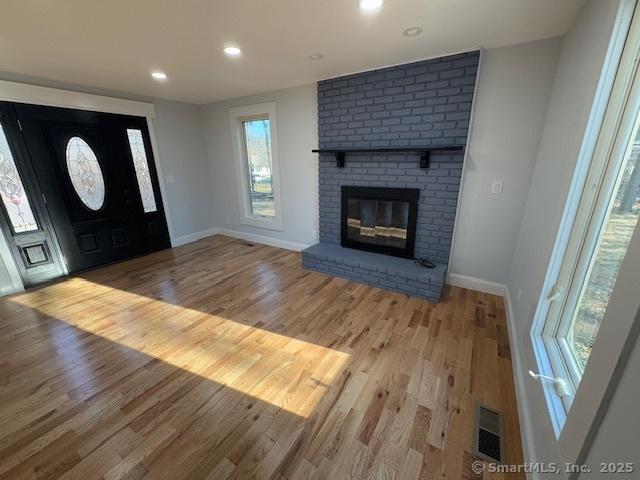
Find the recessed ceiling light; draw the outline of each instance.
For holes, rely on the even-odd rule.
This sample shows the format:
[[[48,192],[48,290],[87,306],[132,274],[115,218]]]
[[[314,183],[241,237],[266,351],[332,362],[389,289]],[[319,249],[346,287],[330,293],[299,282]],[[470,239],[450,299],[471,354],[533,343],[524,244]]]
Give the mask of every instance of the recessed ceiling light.
[[[153,71],[151,74],[152,78],[156,80],[161,81],[167,80],[167,74],[161,71]]]
[[[242,52],[240,48],[235,46],[228,46],[224,48],[224,53],[228,56],[232,57],[236,57],[240,56]]]
[[[414,37],[419,35],[423,32],[423,28],[421,27],[412,27],[403,31],[403,35],[406,37]]]
[[[373,11],[377,10],[381,8],[384,0],[359,0],[359,8],[364,11]]]
[[[321,54],[317,53],[319,54],[313,54],[309,55],[309,59],[314,60],[319,60],[323,58],[324,56],[325,55]]]

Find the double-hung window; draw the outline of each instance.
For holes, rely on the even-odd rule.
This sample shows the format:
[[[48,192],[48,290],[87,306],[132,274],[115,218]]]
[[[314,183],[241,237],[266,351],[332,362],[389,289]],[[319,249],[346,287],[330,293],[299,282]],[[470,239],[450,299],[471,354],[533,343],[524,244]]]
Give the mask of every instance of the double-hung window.
[[[276,110],[274,102],[233,108],[230,111],[230,118],[240,198],[241,216],[241,223],[248,225],[276,230],[281,230],[281,218]]]

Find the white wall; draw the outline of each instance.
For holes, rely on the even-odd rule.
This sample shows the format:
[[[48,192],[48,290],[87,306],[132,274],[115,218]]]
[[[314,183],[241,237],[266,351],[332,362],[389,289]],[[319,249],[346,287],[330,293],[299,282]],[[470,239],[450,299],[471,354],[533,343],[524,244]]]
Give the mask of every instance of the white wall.
[[[212,201],[214,188],[210,180],[210,165],[205,154],[205,135],[201,119],[201,111],[199,106],[178,102],[155,100],[156,114],[154,122],[161,166],[164,176],[167,201],[171,219],[174,241],[181,243],[189,239],[194,234],[212,228],[214,219],[213,210],[215,205]],[[169,183],[165,180],[172,175],[175,179],[175,183]]]
[[[590,466],[591,471],[596,473],[581,476],[579,480],[591,480],[596,478],[637,479],[640,475],[640,449],[638,445],[640,426],[640,410],[637,405],[640,397],[640,384],[638,380],[640,376],[640,343],[636,343],[610,404],[584,463]],[[600,463],[621,462],[622,463],[633,462],[635,466],[634,473],[609,475],[600,474]],[[636,317],[636,322],[640,322],[640,318]],[[640,310],[636,315],[640,317]]]
[[[467,150],[467,155],[455,230],[455,234],[449,271],[454,274],[474,277],[502,284],[506,283],[511,259],[515,249],[522,216],[534,168],[561,45],[561,38],[550,39],[483,51],[474,101],[474,110]],[[490,193],[493,179],[503,181],[503,192],[499,195]]]
[[[529,458],[547,462],[559,461],[557,446],[540,384],[529,379],[526,372],[530,369],[537,369],[529,335],[534,314],[546,273],[572,176],[574,171],[617,12],[618,0],[589,0],[564,39],[536,163],[515,251],[508,278],[508,285],[513,300],[512,331],[512,349],[516,363],[516,376],[523,381],[519,407],[528,421],[521,427],[525,432]]]
[[[212,187],[212,196],[208,203],[214,210],[216,227],[251,235],[257,235],[273,239],[290,248],[301,248],[317,242],[318,214],[318,158],[310,151],[318,146],[316,85],[312,84],[269,93],[206,105],[202,109],[206,150],[212,169],[211,183]],[[230,128],[229,108],[259,103],[276,101],[282,206],[282,231],[275,231],[240,224],[241,212]]]

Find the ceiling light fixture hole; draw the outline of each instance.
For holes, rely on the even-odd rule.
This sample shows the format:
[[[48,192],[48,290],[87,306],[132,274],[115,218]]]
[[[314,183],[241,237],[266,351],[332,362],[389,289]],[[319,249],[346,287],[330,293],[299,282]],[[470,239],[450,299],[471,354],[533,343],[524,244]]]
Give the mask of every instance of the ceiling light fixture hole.
[[[421,27],[411,27],[403,31],[403,35],[406,37],[415,37],[423,33],[423,28]]]

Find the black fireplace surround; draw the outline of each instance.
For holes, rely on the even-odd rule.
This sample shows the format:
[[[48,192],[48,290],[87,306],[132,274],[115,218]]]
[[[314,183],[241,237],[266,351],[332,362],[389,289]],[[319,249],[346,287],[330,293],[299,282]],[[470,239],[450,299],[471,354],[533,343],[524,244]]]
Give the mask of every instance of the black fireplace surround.
[[[341,245],[345,247],[381,253],[400,257],[413,258],[415,243],[419,189],[341,186]]]

